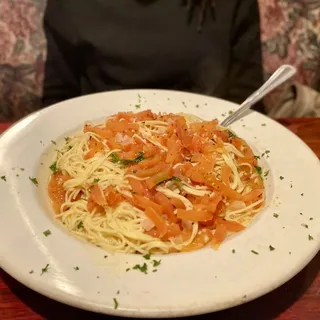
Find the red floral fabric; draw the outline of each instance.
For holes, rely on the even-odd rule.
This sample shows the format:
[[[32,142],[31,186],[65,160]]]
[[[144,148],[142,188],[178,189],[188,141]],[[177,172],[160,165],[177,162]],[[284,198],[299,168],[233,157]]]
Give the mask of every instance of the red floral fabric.
[[[17,119],[39,108],[44,71],[45,51],[46,45],[42,25],[42,21],[46,0],[0,0],[0,121]],[[260,8],[261,20],[261,33],[263,49],[264,69],[266,78],[278,67],[285,62],[295,65],[299,71],[296,80],[303,84],[308,85],[320,91],[320,0],[258,0]],[[275,100],[281,95],[283,91],[280,90],[266,99],[267,107],[271,108]]]

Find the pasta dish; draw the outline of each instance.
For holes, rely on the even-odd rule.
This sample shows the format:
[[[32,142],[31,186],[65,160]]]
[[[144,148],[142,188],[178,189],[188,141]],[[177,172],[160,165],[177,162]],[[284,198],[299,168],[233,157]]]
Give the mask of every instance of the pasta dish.
[[[166,253],[192,251],[209,245],[215,249],[230,235],[244,230],[264,205],[264,188],[261,170],[257,163],[257,158],[247,143],[228,129],[220,126],[216,120],[204,121],[192,115],[182,114],[156,114],[147,110],[138,113],[122,112],[109,117],[101,124],[86,123],[82,132],[65,138],[64,146],[57,150],[56,161],[49,167],[52,171],[48,185],[48,192],[57,217],[72,234],[111,252],[138,253]]]

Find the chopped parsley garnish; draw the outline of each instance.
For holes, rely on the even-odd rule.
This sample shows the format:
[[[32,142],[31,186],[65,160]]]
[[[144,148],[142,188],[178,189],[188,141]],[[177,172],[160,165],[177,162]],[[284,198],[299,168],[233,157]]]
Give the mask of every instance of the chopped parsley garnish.
[[[311,235],[308,235],[309,242],[310,241],[314,239]]]
[[[261,126],[266,126],[266,124],[264,123],[262,123]]]
[[[92,181],[95,183],[97,183],[101,180],[97,178],[96,178]]]
[[[269,250],[272,251],[276,249],[272,246],[270,245],[269,245]]]
[[[181,182],[181,179],[175,176],[174,175],[171,179],[172,181]]]
[[[150,260],[151,256],[151,254],[147,254],[143,256],[144,259],[149,260]]]
[[[33,274],[34,272],[34,270],[30,270],[29,273],[29,274]]]
[[[20,168],[21,172],[22,171],[26,170],[24,168]]]
[[[272,215],[276,218],[278,218],[280,216],[276,213],[275,213]]]
[[[187,106],[185,102],[183,101],[182,103],[185,108],[187,108]]]
[[[256,255],[260,254],[257,252],[258,251],[253,250],[251,250],[252,253]]]
[[[127,267],[126,272],[130,271],[130,268],[128,268]]]
[[[108,255],[104,255],[105,260],[107,257],[108,259]]]
[[[306,224],[302,224],[300,225],[308,229],[308,225]]]
[[[52,140],[51,139],[52,144],[56,145],[56,141]]]
[[[234,248],[232,251],[233,254],[236,252]]]
[[[199,108],[199,105],[197,103],[196,108]]]
[[[76,266],[75,265],[74,270],[78,271],[80,269],[78,268],[80,267]]]
[[[161,264],[161,260],[156,261],[158,260],[153,260],[153,267],[156,267],[160,265]]]
[[[70,140],[70,138],[68,137],[67,137],[64,138],[66,143],[67,145]]]
[[[255,159],[257,160],[260,159],[260,156],[255,155],[254,158]]]
[[[228,130],[228,133],[229,139],[232,139],[236,137],[236,136],[232,131]]]
[[[258,166],[255,166],[255,168],[257,172],[261,177],[262,174],[262,168]]]
[[[282,176],[280,176],[280,180],[283,180],[285,178]]]
[[[303,215],[303,213],[300,213],[300,215]]]
[[[117,154],[113,153],[111,153],[109,157],[111,157],[111,161],[114,163],[116,163],[120,161],[120,159]]]
[[[142,264],[144,265],[140,265],[138,264],[133,267],[134,270],[138,270],[142,272],[143,273],[147,274],[147,271],[148,267],[146,263]]]
[[[42,233],[47,237],[47,236],[51,235],[51,231],[49,230],[47,230]]]
[[[6,181],[6,176],[1,176],[1,179],[6,182],[7,180]]]
[[[153,269],[155,270],[152,270],[152,272],[157,272],[157,269]]]
[[[312,221],[313,219],[313,217],[310,217],[309,220]]]
[[[38,186],[38,182],[36,178],[34,177],[29,177],[29,179],[34,185]]]
[[[140,104],[136,104],[135,107],[136,109],[140,109],[141,107],[141,105]]]
[[[231,110],[230,109],[228,113],[229,115],[233,114],[233,111]]]
[[[55,161],[49,168],[55,173],[58,171],[57,165],[57,161]]]
[[[114,309],[117,309],[119,305],[119,304],[116,298],[113,298],[114,304]]]
[[[42,275],[46,272],[48,272],[49,266],[49,264],[47,264],[43,269],[42,267],[42,271],[40,275]]]
[[[135,159],[129,160],[120,160],[120,163],[126,166],[131,164],[135,164],[141,162],[143,159],[144,161],[144,154],[143,152],[139,152],[137,157]]]
[[[120,290],[118,290],[116,294],[119,295],[120,294]]]
[[[264,177],[267,177],[269,174],[270,170],[269,170],[264,173]]]
[[[68,150],[71,150],[72,148],[72,146],[68,146]]]
[[[83,221],[80,221],[77,226],[77,229],[83,228]]]

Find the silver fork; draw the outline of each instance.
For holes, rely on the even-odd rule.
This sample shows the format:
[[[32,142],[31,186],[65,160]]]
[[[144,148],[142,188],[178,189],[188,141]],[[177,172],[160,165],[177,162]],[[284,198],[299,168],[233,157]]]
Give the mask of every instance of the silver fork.
[[[297,72],[296,68],[290,65],[283,65],[278,68],[266,82],[257,90],[250,95],[240,106],[237,110],[221,122],[221,125],[226,127],[238,120],[243,116],[245,112],[251,108],[254,104],[260,100],[270,92],[292,77]]]

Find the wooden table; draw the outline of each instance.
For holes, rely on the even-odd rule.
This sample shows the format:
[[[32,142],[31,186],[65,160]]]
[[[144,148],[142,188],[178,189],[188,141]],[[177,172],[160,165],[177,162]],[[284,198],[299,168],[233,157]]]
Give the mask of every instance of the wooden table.
[[[307,266],[296,276],[291,280],[276,290],[256,300],[234,308],[212,314],[196,317],[201,320],[206,319],[213,319],[218,320],[222,319],[247,320],[269,320],[273,319],[286,320],[320,320],[320,252],[311,263]],[[64,305],[49,299],[29,289],[16,281],[2,270],[0,269],[0,320],[14,319],[27,320],[50,319],[112,319],[116,317],[109,317],[79,310],[75,308]],[[320,158],[320,119],[285,119],[279,121],[305,141]],[[0,124],[0,132],[4,130],[8,125]]]

